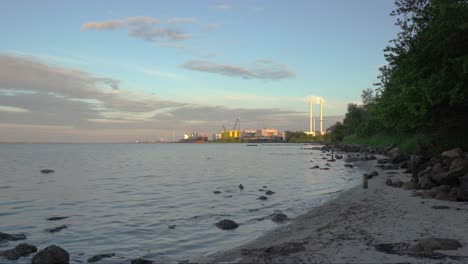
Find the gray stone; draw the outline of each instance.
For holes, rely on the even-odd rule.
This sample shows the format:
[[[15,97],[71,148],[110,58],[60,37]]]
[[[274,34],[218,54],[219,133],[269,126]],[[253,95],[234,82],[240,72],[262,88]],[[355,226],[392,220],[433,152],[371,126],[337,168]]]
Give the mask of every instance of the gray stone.
[[[452,188],[451,186],[447,185],[441,185],[435,188],[440,192],[447,193],[447,194],[450,193],[450,192]]]
[[[426,175],[422,175],[419,179],[419,185],[421,189],[427,190],[431,189],[437,185]]]
[[[8,259],[9,260],[16,260],[20,257],[23,256],[27,256],[37,251],[36,247],[32,245],[24,243],[18,245],[13,249],[6,250],[2,252],[0,252],[0,256],[2,256]]]
[[[345,164],[344,167],[351,168],[353,168],[353,165],[351,164]]]
[[[241,184],[239,184],[238,188],[242,190],[244,189],[244,186]]]
[[[261,196],[257,199],[262,200],[266,200],[269,199],[265,196]]]
[[[288,220],[288,216],[284,214],[280,213],[277,213],[273,215],[271,219],[273,222],[280,223],[284,222]]]
[[[396,148],[391,148],[393,149],[389,150],[387,154],[390,159],[393,159],[399,156],[400,154],[401,156],[401,153],[399,149],[400,148],[394,147]]]
[[[32,264],[68,264],[69,262],[69,255],[67,251],[66,251],[60,247],[55,245],[51,245],[40,251],[36,254],[34,256],[32,259]]]
[[[220,194],[222,192],[220,191],[213,191],[214,194]]]
[[[45,229],[45,231],[51,233],[55,233],[67,228],[69,227],[65,225],[61,225],[63,226],[60,226],[52,228]]]
[[[448,193],[441,193],[437,194],[434,198],[438,200],[450,201],[451,199],[451,198]]]
[[[225,220],[222,220],[217,223],[216,224],[217,227],[223,230],[229,230],[236,229],[239,225],[235,222],[233,220],[227,219],[223,219]]]
[[[267,195],[271,195],[275,193],[276,192],[274,192],[270,190],[268,190],[268,191],[264,193]]]
[[[457,191],[457,195],[456,197],[457,201],[468,201],[468,190],[463,190],[465,189],[458,188]]]
[[[468,159],[456,159],[451,162],[450,167],[448,174],[448,177],[450,177],[450,179],[460,177],[468,173]],[[457,178],[453,181],[457,182]]]
[[[454,188],[453,187],[449,193],[450,199],[450,200],[455,201],[457,200],[458,189],[460,188],[454,187]]]
[[[398,181],[392,182],[392,186],[398,188],[402,187],[404,183],[400,180],[396,180]]]
[[[412,181],[409,181],[405,182],[402,186],[403,189],[410,190],[417,190],[419,189],[419,185],[416,183]]]
[[[13,241],[24,240],[26,239],[26,235],[22,234],[9,234],[0,232],[0,241],[4,241],[2,240],[9,241]]]
[[[462,247],[461,243],[458,241],[454,239],[438,238],[433,237],[421,240],[415,245],[409,249],[409,252],[414,254],[415,253],[421,253],[430,254],[435,250],[455,250],[461,247]]]
[[[54,173],[56,171],[49,169],[43,169],[39,171],[44,174]]]
[[[116,253],[111,253],[107,254],[101,254],[90,257],[87,261],[88,263],[92,263],[97,262],[105,258],[110,258],[116,255],[114,254]]]
[[[441,153],[441,156],[453,159],[458,158],[459,158],[463,157],[463,153],[462,149],[458,148],[454,148],[454,149],[449,150]]]
[[[133,259],[131,262],[131,264],[150,264],[154,263],[152,261],[140,258],[136,259]]]
[[[59,216],[57,217],[51,217],[46,219],[49,221],[57,221],[61,220],[66,219],[69,217],[67,216]]]

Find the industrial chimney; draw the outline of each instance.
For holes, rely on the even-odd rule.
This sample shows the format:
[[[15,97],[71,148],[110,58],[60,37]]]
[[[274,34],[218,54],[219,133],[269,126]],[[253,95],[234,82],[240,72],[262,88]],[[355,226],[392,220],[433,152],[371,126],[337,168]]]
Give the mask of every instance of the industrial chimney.
[[[322,110],[323,106],[323,100],[324,99],[320,98],[320,133],[322,136],[323,132],[323,117],[322,115],[323,111],[322,113],[323,109]]]
[[[313,98],[311,98],[310,101],[310,124],[309,133],[312,134],[313,134],[314,130],[313,121]]]

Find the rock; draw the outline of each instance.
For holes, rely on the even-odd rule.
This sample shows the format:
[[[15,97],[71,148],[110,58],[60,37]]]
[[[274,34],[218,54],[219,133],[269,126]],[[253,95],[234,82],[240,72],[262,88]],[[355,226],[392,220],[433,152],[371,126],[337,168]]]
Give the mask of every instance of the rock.
[[[344,167],[351,168],[353,168],[353,165],[351,164],[345,164]]]
[[[395,170],[399,169],[399,168],[398,164],[385,164],[382,168],[382,169],[387,170]]]
[[[51,233],[55,233],[67,228],[69,227],[65,225],[61,225],[63,226],[60,226],[52,228],[45,229],[45,231]]]
[[[468,190],[460,189],[462,188],[457,188],[457,193],[456,200],[459,201],[468,201]]]
[[[455,201],[457,200],[457,196],[458,190],[460,188],[455,187],[454,188],[453,187],[449,193],[450,199],[450,200]]]
[[[418,180],[420,188],[426,190],[427,190],[431,189],[437,185],[428,177],[429,176],[423,175]]]
[[[131,264],[150,264],[154,263],[152,261],[140,258],[136,259],[131,260]]]
[[[44,174],[54,173],[55,171],[51,169],[43,169],[39,171]]]
[[[68,264],[69,262],[69,255],[67,251],[66,251],[60,247],[55,245],[51,245],[40,251],[36,254],[34,256],[32,259],[32,264]]]
[[[430,254],[435,250],[455,250],[461,247],[462,247],[461,243],[458,241],[454,239],[438,238],[433,237],[421,240],[415,245],[409,249],[409,252],[414,254],[415,253],[421,253]]]
[[[275,193],[276,192],[274,192],[270,190],[268,190],[268,191],[264,193],[267,195],[271,195]]]
[[[171,229],[175,229],[176,225],[169,225],[168,228]]]
[[[400,148],[395,147],[388,151],[387,155],[390,159],[390,160],[395,158],[399,156],[400,154],[401,156],[401,153],[399,149]]]
[[[424,191],[422,197],[424,199],[430,199],[434,198],[441,193],[436,190],[427,190],[429,191]]]
[[[262,188],[269,188],[266,186],[262,186]]]
[[[13,241],[24,240],[26,239],[26,235],[22,234],[9,234],[0,232],[0,241]]]
[[[216,224],[217,227],[223,230],[229,230],[236,229],[239,225],[235,222],[233,220],[227,219],[223,219],[225,220],[220,221],[217,223]]]
[[[261,188],[259,189],[257,190],[259,191],[265,191],[265,190]]]
[[[449,194],[445,193],[440,193],[438,194],[437,194],[434,198],[438,200],[442,200],[447,201],[451,200],[451,196],[450,198]]]
[[[335,160],[334,159],[331,159],[327,160],[327,162],[335,162]]]
[[[458,148],[455,148],[450,150],[442,152],[441,155],[443,157],[445,157],[453,159],[458,158],[462,158],[464,155],[462,149]]]
[[[401,186],[403,189],[410,190],[417,190],[419,189],[419,185],[416,183],[412,181],[408,181],[406,182]]]
[[[467,174],[463,175],[465,176],[459,177],[460,187],[461,188],[465,190],[468,190],[468,172]]]
[[[379,164],[385,164],[389,162],[389,160],[387,159],[378,159],[377,162]]]
[[[64,216],[64,217],[59,216],[57,217],[53,217],[47,218],[47,220],[52,221],[56,221],[66,219],[68,218],[68,216]]]
[[[18,245],[13,249],[8,250],[1,252],[0,251],[0,256],[2,256],[8,259],[9,260],[17,260],[19,257],[24,256],[28,256],[28,255],[36,252],[37,248],[34,246],[29,244],[23,243]]]
[[[110,258],[116,255],[114,254],[116,253],[112,253],[108,254],[101,254],[90,257],[87,261],[88,263],[92,263],[97,262],[105,258]]]
[[[440,192],[449,194],[452,188],[452,187],[448,185],[442,185],[435,188]]]
[[[272,216],[271,220],[276,223],[281,223],[288,220],[288,216],[284,214],[280,213],[276,213]]]
[[[456,159],[451,162],[447,177],[454,183],[458,183],[458,180],[453,178],[457,178],[462,176],[468,173],[468,159]]]
[[[435,209],[448,209],[451,207],[445,206],[433,206],[430,208]]]
[[[329,170],[329,168],[320,168],[320,170]]]
[[[386,185],[391,186],[393,186],[392,179],[388,178],[387,180],[386,178]]]
[[[398,188],[402,187],[403,183],[404,184],[401,180],[396,180],[398,181],[392,182],[392,186]]]
[[[238,188],[242,190],[244,189],[244,186],[241,184],[239,184]]]
[[[257,199],[262,200],[266,200],[269,199],[265,196],[261,196]]]
[[[222,192],[220,191],[213,191],[214,194],[220,194]]]
[[[320,166],[316,165],[310,168],[311,169],[318,169],[319,167]]]

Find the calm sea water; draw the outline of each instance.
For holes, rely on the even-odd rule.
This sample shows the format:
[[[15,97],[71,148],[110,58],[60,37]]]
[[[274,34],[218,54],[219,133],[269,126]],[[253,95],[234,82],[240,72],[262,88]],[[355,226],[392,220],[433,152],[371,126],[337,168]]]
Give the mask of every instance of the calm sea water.
[[[300,145],[289,144],[248,146],[241,144],[0,144],[0,232],[28,234],[27,242],[35,245],[40,249],[52,244],[60,245],[71,254],[71,263],[85,262],[92,255],[104,253],[116,253],[115,257],[98,263],[124,262],[131,258],[144,257],[163,262],[172,262],[185,259],[195,254],[209,254],[246,243],[278,225],[268,219],[258,220],[280,210],[290,217],[295,217],[309,209],[325,202],[341,191],[359,184],[361,172],[356,169],[345,168],[342,159],[332,163],[329,171],[309,169],[315,165],[326,167],[321,151],[303,150]],[[241,226],[235,230],[223,232],[213,224],[225,218],[233,219]],[[268,189],[276,192],[265,201],[257,200],[263,193],[258,188]],[[65,224],[69,228],[53,234],[43,230]],[[50,216],[69,216],[60,221],[46,221]],[[40,170],[45,168],[54,169],[55,173],[41,175]],[[18,243],[0,244],[0,250],[11,248]],[[17,263],[29,263],[31,258],[22,258]],[[245,185],[244,191],[238,188],[239,183]],[[0,263],[12,263],[4,259],[0,259]],[[168,225],[176,225],[175,229],[169,229]],[[212,191],[222,191],[218,195]]]

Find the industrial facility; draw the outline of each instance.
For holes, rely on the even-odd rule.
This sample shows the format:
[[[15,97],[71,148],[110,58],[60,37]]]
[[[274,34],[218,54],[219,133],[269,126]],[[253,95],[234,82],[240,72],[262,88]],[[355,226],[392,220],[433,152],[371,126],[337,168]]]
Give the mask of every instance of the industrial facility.
[[[316,130],[315,125],[316,121],[313,115],[313,103],[314,99],[313,96],[310,100],[309,111],[309,132],[306,132],[306,134],[314,136],[318,135],[322,135],[324,134],[323,129],[323,104],[324,100],[320,97],[315,99],[318,99],[320,112],[319,113],[319,131]]]

